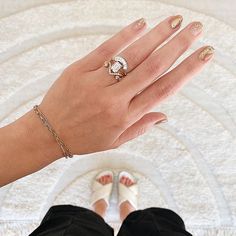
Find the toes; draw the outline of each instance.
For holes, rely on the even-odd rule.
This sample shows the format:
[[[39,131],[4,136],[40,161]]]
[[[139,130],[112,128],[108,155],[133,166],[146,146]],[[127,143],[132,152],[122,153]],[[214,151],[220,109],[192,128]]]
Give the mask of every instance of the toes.
[[[106,182],[107,184],[112,182],[112,176],[110,175],[106,175]]]
[[[120,181],[121,183],[125,185],[125,182],[126,180],[124,176],[123,175]]]
[[[120,180],[120,183],[125,184],[125,177],[123,175]]]
[[[104,176],[101,176],[98,180],[98,182],[104,185],[105,181],[105,180]]]
[[[105,183],[108,183],[108,175],[105,175],[104,178]]]
[[[112,182],[113,179],[111,175],[105,175],[103,176],[102,176],[98,179],[97,180],[98,182],[104,185]]]
[[[99,177],[101,178],[97,179],[98,182],[102,184],[102,177]]]
[[[128,187],[133,185],[134,183],[131,179],[125,176],[122,176],[120,180],[120,183],[124,184],[125,186],[129,186]]]
[[[124,176],[123,179],[123,183],[126,187],[127,185],[128,178]]]
[[[107,184],[107,176],[104,176],[104,184]]]
[[[103,185],[105,181],[105,180],[104,176],[101,177],[102,183]]]

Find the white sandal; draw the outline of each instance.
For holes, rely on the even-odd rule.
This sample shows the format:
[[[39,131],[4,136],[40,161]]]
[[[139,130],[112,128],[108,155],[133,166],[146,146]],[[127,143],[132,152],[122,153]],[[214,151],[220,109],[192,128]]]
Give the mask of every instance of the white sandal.
[[[108,207],[109,207],[109,202],[111,194],[114,181],[114,175],[112,171],[103,171],[97,175],[94,180],[92,186],[92,194],[91,201],[90,205],[93,206],[95,202],[102,199],[106,202]],[[98,182],[98,179],[102,177],[107,175],[112,176],[112,182],[104,185]]]
[[[123,202],[128,201],[134,208],[136,211],[138,208],[138,187],[137,182],[134,176],[131,174],[125,171],[121,171],[119,175],[119,182],[118,186],[119,194],[119,198],[118,205],[120,206]],[[134,184],[128,187],[121,183],[120,182],[120,181],[123,176],[129,178]]]

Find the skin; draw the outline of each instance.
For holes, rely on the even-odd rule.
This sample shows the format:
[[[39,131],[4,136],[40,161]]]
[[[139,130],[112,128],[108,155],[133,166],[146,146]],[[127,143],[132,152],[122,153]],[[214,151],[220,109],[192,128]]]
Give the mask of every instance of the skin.
[[[125,221],[124,220],[129,214],[135,210],[131,204],[127,201],[125,202],[123,202],[120,206],[120,217],[121,221]],[[102,199],[101,199],[94,203],[93,207],[95,212],[104,218],[108,206],[106,202]],[[104,175],[106,176],[101,176],[97,181],[102,184],[105,185],[113,182],[112,176],[108,175]],[[132,186],[134,184],[132,180],[127,177],[124,177],[124,176],[120,179],[120,183],[121,183],[128,187]]]
[[[199,55],[203,48],[199,49],[187,58],[175,68],[165,73],[170,67],[191,45],[202,34],[192,35],[190,28],[194,23],[190,24],[160,48],[162,43],[169,39],[180,27],[174,29],[170,28],[170,22],[175,16],[171,16],[163,21],[146,34],[144,32],[146,25],[137,28],[137,21],[126,27],[86,56],[67,67],[61,75],[54,83],[45,96],[39,106],[60,137],[65,143],[73,154],[81,155],[116,148],[128,141],[144,133],[156,123],[167,119],[165,114],[158,112],[150,112],[151,109],[173,94],[204,67],[211,60],[200,60]],[[34,112],[32,109],[14,122],[0,129],[0,187],[17,179],[32,173],[63,157],[61,150],[51,135]],[[129,73],[119,83],[111,76],[103,65],[104,61],[108,60],[119,53],[127,59],[129,66]]]

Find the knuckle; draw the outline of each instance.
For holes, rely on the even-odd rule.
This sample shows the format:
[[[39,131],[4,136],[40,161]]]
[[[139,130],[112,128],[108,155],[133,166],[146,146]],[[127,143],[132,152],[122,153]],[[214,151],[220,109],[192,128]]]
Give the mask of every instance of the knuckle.
[[[98,49],[98,54],[106,58],[113,54],[113,50],[112,47],[107,44],[105,44],[101,45]]]
[[[131,31],[129,29],[125,29],[121,31],[119,36],[121,40],[125,42],[130,40]]]
[[[141,136],[142,135],[146,132],[146,128],[144,127],[142,127],[138,129],[137,132],[137,136]]]
[[[163,84],[158,86],[158,97],[164,98],[168,97],[174,93],[174,86],[172,84],[168,83],[163,83]]]
[[[128,62],[132,62],[132,65],[135,66],[139,64],[141,60],[140,56],[140,52],[139,54],[136,50],[132,49],[128,52],[127,51],[127,55],[124,57],[126,58]]]
[[[178,38],[177,44],[175,45],[179,45],[181,49],[185,51],[186,50],[187,50],[191,43],[192,42],[188,39],[190,38],[185,35],[180,35]]]
[[[159,39],[160,37],[160,36],[164,38],[166,35],[167,37],[167,31],[166,27],[160,27],[160,25],[157,25],[153,30],[153,34],[150,34],[149,36],[151,40],[156,41],[158,36]]]
[[[154,75],[158,75],[160,74],[162,70],[162,66],[161,61],[157,58],[153,58],[153,60],[150,60],[145,63],[146,73],[150,76]]]
[[[155,91],[149,94],[149,99],[147,103],[146,104],[143,109],[145,110],[143,111],[150,110],[150,108],[152,105],[152,103],[158,101],[160,97],[160,94],[154,86],[155,89],[153,90]]]
[[[193,63],[185,63],[185,64],[182,70],[183,70],[185,76],[187,76],[191,73],[194,72],[195,69],[197,64],[196,64],[192,62]]]

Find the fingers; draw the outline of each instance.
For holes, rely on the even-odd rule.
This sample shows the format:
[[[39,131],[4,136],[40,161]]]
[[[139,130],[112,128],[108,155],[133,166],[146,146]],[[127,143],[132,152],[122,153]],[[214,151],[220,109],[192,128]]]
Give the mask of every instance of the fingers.
[[[128,64],[128,72],[132,71],[135,68],[141,63],[159,46],[173,34],[179,29],[183,19],[179,14],[178,16],[172,16],[167,18],[147,33],[143,36],[130,45],[119,54],[121,56],[127,60]],[[107,68],[101,67],[97,72],[101,75],[98,77],[103,77],[104,85],[108,86],[117,83],[117,80],[112,78],[107,72]],[[104,76],[104,70],[107,75],[109,76]]]
[[[105,61],[110,59],[125,47],[135,40],[143,31],[145,28],[146,24],[143,18],[134,22],[127,26],[111,38],[106,41],[100,45],[100,46],[90,53],[80,61],[80,65],[82,63],[86,69],[87,67],[89,71],[95,70],[99,68],[103,65]]]
[[[139,39],[130,45],[125,49],[119,55],[125,58],[129,65],[128,72],[132,70],[142,62],[159,46],[166,40],[174,33],[179,29],[183,19],[182,16],[177,15],[179,16],[173,16],[169,17],[163,21]]]
[[[114,147],[120,146],[122,144],[139,136],[145,133],[149,127],[153,126],[154,124],[159,123],[166,121],[167,121],[167,118],[165,114],[157,112],[152,112],[145,115],[139,120],[123,132],[114,145]]]
[[[189,48],[194,41],[198,38],[202,31],[202,24],[199,22],[194,22],[190,24],[167,43],[162,47],[149,56],[141,65],[136,68],[130,73],[118,84],[123,92],[130,94],[131,96],[136,94],[152,83],[155,79],[168,70],[171,65]]]
[[[130,111],[135,117],[135,114],[144,114],[158,104],[164,99],[176,92],[180,88],[196,74],[200,72],[207,63],[212,58],[214,51],[213,47],[208,46],[199,49],[191,55],[180,64],[174,69],[166,74],[158,80],[148,87],[133,99],[130,104]]]

